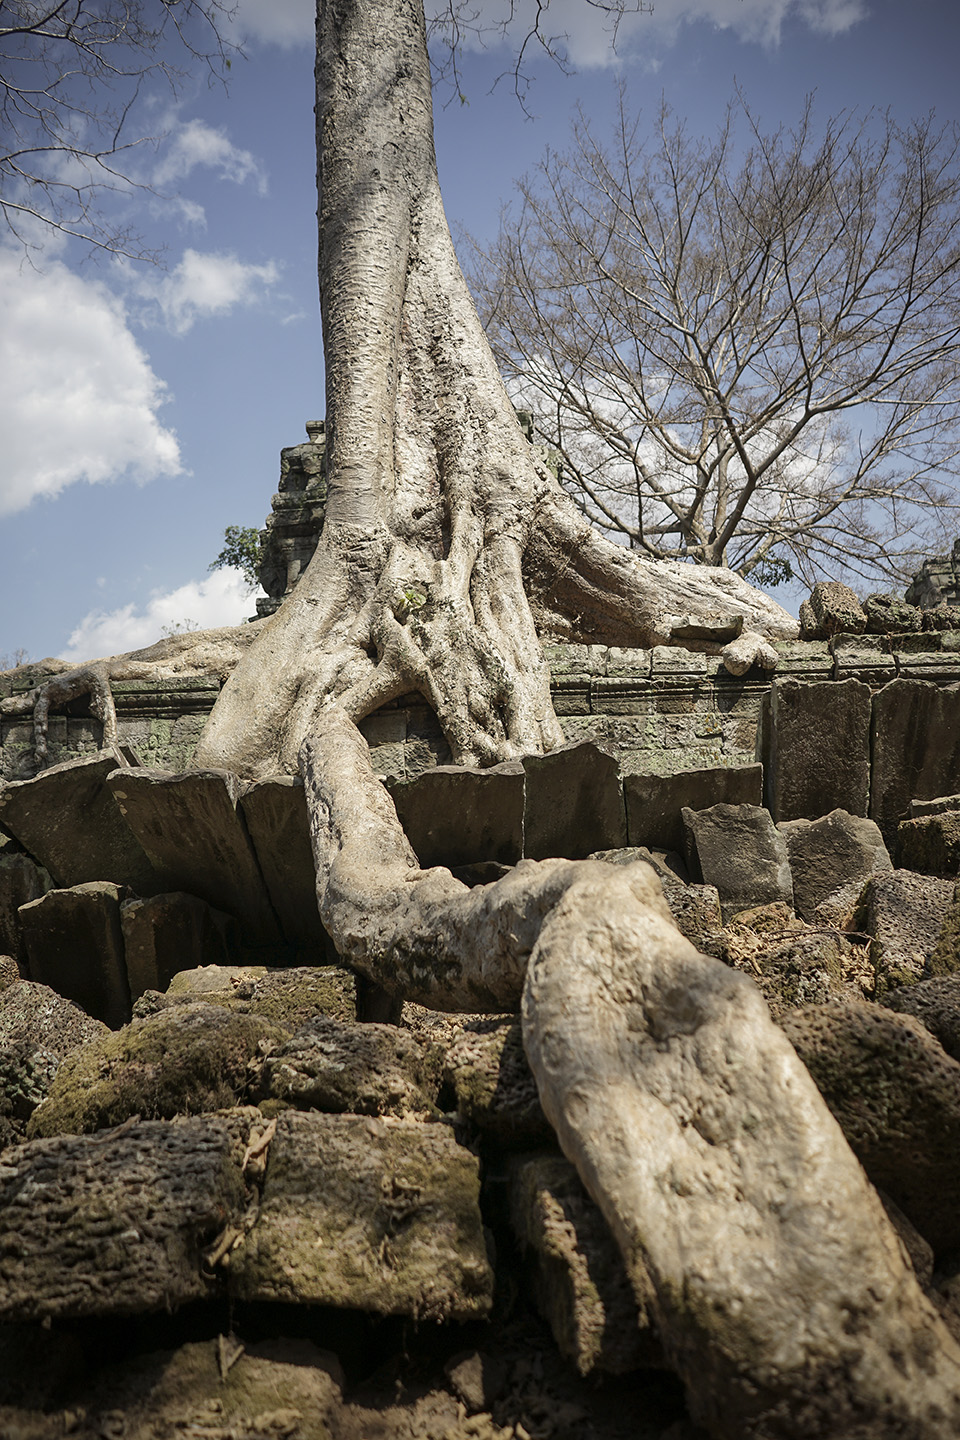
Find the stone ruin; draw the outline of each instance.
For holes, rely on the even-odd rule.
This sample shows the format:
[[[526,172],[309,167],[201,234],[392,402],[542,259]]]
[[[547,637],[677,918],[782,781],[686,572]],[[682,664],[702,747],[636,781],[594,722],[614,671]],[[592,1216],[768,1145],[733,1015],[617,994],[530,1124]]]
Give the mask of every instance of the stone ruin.
[[[615,1244],[543,1117],[516,1016],[443,1015],[389,997],[341,966],[318,917],[303,786],[296,778],[245,783],[225,772],[184,770],[218,684],[204,679],[165,685],[117,684],[120,748],[102,748],[99,722],[76,702],[51,724],[51,762],[36,774],[23,721],[3,716],[0,738],[0,1214],[0,1437],[202,1437],[206,1440],[358,1440],[367,1435],[488,1440],[695,1440],[655,1333],[639,1313]],[[923,1286],[960,1337],[960,625],[898,628],[899,608],[823,585],[809,602],[817,638],[778,644],[780,670],[732,678],[715,658],[681,650],[556,646],[548,652],[566,748],[480,772],[451,767],[442,737],[417,697],[404,697],[367,720],[363,729],[421,865],[446,865],[469,884],[486,884],[522,858],[644,859],[655,868],[677,926],[698,948],[753,977],[881,1195]],[[318,437],[286,454],[294,506],[274,508],[277,573],[295,581],[303,562],[305,505],[322,505]],[[5,692],[30,684],[30,673],[9,672]]]
[[[905,598],[908,603],[924,610],[930,610],[943,605],[956,606],[960,600],[960,538],[954,542],[950,555],[935,556],[925,560],[906,591]]]

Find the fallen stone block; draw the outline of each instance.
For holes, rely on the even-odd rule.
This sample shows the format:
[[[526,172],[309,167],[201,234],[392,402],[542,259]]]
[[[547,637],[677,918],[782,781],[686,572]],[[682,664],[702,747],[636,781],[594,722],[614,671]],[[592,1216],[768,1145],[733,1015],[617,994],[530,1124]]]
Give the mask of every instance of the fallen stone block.
[[[477,1158],[457,1144],[448,1126],[396,1119],[335,1115],[287,1110],[276,1119],[257,1222],[229,1257],[228,1284],[235,1298],[325,1305],[434,1320],[465,1320],[487,1314],[491,1303],[493,1278],[485,1248],[479,1205],[479,1179]]]
[[[806,921],[814,924],[817,908],[841,887],[864,881],[872,874],[891,871],[892,864],[878,826],[871,820],[840,810],[836,810],[816,820],[799,819],[781,822],[777,827],[785,841],[793,880],[794,902],[797,913]]]
[[[412,1035],[394,1026],[378,1024],[348,1024],[326,1017],[318,1017],[308,1021],[264,1059],[255,1099],[280,1101],[298,1109],[361,1115],[401,1115],[419,1112],[434,1115],[442,1058],[440,1048],[426,1049]]]
[[[337,966],[308,966],[266,971],[259,967],[219,967],[218,981],[228,972],[227,984],[212,987],[210,971],[192,971],[175,977],[165,993],[147,991],[138,1001],[135,1008],[137,1018],[143,1018],[173,1006],[201,1000],[243,1014],[258,1015],[279,1025],[291,1035],[309,1020],[319,1015],[328,1015],[345,1022],[357,1020],[357,985],[353,972]],[[187,988],[196,982],[198,989]]]
[[[877,999],[887,990],[929,976],[931,958],[935,950],[954,897],[953,882],[899,870],[871,877],[864,890],[857,918],[857,928],[872,937],[870,952],[876,979]]]
[[[317,904],[316,879],[311,847],[306,803],[302,780],[294,776],[283,776],[246,785],[241,791],[240,805],[269,897],[286,941],[295,946],[315,949],[331,961],[335,960],[335,952],[321,922]]]
[[[193,961],[196,967],[226,964],[240,951],[239,924],[235,918],[215,910],[204,901],[183,891],[123,902],[120,907],[126,967],[132,1001],[136,1001],[147,989],[163,990],[186,963]]]
[[[524,858],[541,859],[556,857],[581,859],[596,851],[621,847],[627,844],[626,820],[619,759],[613,750],[594,740],[567,745],[542,756],[526,756],[522,762],[525,774],[523,848]]]
[[[552,1142],[554,1133],[541,1108],[537,1087],[524,1051],[520,1021],[514,1016],[470,1019],[445,1055],[444,1078],[454,1088],[459,1116],[498,1143],[515,1148]]]
[[[455,766],[435,766],[408,780],[392,782],[388,787],[402,825],[422,867],[460,866],[488,860],[511,866],[521,858],[523,837],[524,771],[520,761],[509,761],[481,770]]]
[[[129,886],[139,894],[152,894],[159,888],[152,864],[121,814],[105,781],[108,774],[125,764],[119,751],[107,748],[96,755],[53,765],[29,780],[11,782],[0,787],[0,823],[50,875],[57,888],[69,888],[85,882],[101,880]]]
[[[760,756],[764,765],[765,801],[776,821],[818,818],[838,808],[857,816],[866,815],[870,795],[871,727],[871,687],[855,679],[804,684],[790,680],[774,680],[769,696],[764,699],[760,729]]]
[[[0,1167],[0,1317],[6,1322],[167,1311],[210,1295],[217,1287],[204,1273],[202,1251],[245,1206],[245,1193],[235,1142],[227,1123],[214,1116],[174,1122],[148,1121],[95,1135],[32,1141],[3,1151]]]
[[[862,633],[867,623],[867,617],[855,593],[848,587],[837,581],[821,581],[814,586],[810,594],[809,603],[817,623],[819,633],[829,637],[840,632]]]
[[[670,775],[625,774],[623,781],[629,844],[661,847],[668,850],[683,850],[684,830],[681,815],[682,808],[701,810],[718,803],[762,805],[763,766],[757,764],[687,771]]]
[[[147,1119],[168,1119],[178,1115],[203,1113],[236,1104],[246,1090],[251,1062],[290,1037],[287,1031],[257,1016],[236,1014],[215,1005],[189,1004],[170,1008],[146,1020],[139,1020],[76,1049],[62,1061],[43,1103],[34,1110],[27,1129],[30,1138],[92,1132],[122,1123],[134,1115]]]
[[[960,1061],[960,975],[950,975],[926,980],[888,992],[883,997],[883,1004],[893,1010],[915,1016],[938,1041],[954,1060]]]
[[[209,770],[178,773],[134,767],[110,772],[106,781],[123,816],[150,859],[158,876],[155,891],[188,891],[238,919],[251,943],[276,944],[282,937],[239,806],[240,782],[229,772]]]
[[[23,905],[39,898],[53,887],[49,874],[25,854],[13,852],[0,854],[0,951],[13,957],[25,967],[27,960],[19,909]]]
[[[768,811],[759,806],[719,804],[699,811],[684,808],[682,814],[686,835],[686,853],[691,872],[702,882],[717,888],[725,921],[738,911],[777,902],[793,906],[792,883],[785,842],[777,830]]]
[[[126,893],[123,888],[98,880],[66,889],[56,889],[19,908],[31,980],[45,984],[115,1030],[130,1018],[131,1002],[126,970],[119,903]]]
[[[923,874],[944,877],[956,877],[960,869],[960,812],[952,810],[905,820],[899,823],[897,835],[898,862],[904,868]]]
[[[639,1309],[619,1251],[600,1212],[587,1195],[572,1164],[560,1156],[535,1156],[516,1161],[510,1169],[510,1216],[515,1235],[529,1258],[528,1270],[536,1306],[549,1325],[561,1354],[584,1376],[597,1371],[615,1375],[627,1373],[641,1366],[665,1366],[661,1348],[653,1333],[651,1315]]]
[[[960,810],[960,795],[949,795],[926,800],[912,799],[907,808],[907,818],[913,819],[929,815],[940,814]]]
[[[752,976],[775,1018],[799,1006],[863,997],[866,990],[872,991],[873,973],[863,948],[855,948],[840,932],[806,926],[784,904],[775,904],[741,912],[721,930],[703,933],[697,948]]]
[[[922,627],[922,613],[918,606],[912,605],[894,594],[870,594],[861,605],[867,619],[866,632],[873,634],[900,634],[920,631]]]
[[[10,1123],[11,1135],[20,1133],[35,1109],[47,1095],[62,1060],[74,1050],[110,1033],[103,1023],[92,1018],[77,1006],[44,985],[19,980],[0,991],[0,1118]]]
[[[781,1026],[807,1068],[872,1182],[884,1190],[938,1253],[960,1245],[960,1065],[950,1057],[916,1018],[864,1002],[853,1005],[833,1004],[796,1011],[781,1018]]]
[[[948,796],[960,787],[960,687],[944,689],[934,683],[916,680],[898,679],[883,687],[873,698],[872,739],[872,762],[869,815],[879,826],[889,849],[896,846],[898,822],[905,817],[912,801]]]
[[[722,911],[719,893],[714,885],[701,884],[683,885],[664,884],[664,894],[675,924],[684,936],[699,950],[703,939],[723,926]]]

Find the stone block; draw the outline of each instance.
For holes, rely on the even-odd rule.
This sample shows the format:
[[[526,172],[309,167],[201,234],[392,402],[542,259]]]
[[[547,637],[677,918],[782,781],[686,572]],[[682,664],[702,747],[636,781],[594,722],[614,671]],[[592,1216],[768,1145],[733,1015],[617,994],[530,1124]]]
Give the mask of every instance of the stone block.
[[[173,1005],[191,1003],[198,999],[244,1014],[258,1015],[281,1026],[291,1034],[317,1015],[328,1015],[345,1022],[357,1020],[357,985],[353,973],[338,966],[305,966],[266,971],[261,966],[219,967],[221,971],[232,971],[225,985],[210,985],[204,972],[188,972],[175,978],[165,995],[148,990],[137,1003],[135,1015],[142,1018]],[[197,989],[186,988],[195,982]]]
[[[898,675],[901,680],[925,681],[941,686],[952,686],[960,682],[960,655],[941,649],[940,653],[906,654],[896,655]]]
[[[280,1101],[297,1109],[361,1115],[401,1115],[418,1112],[434,1115],[442,1053],[438,1050],[426,1050],[411,1034],[394,1026],[374,1023],[349,1024],[327,1017],[316,1017],[300,1027],[293,1036],[273,1049],[263,1062],[256,1098]]]
[[[118,750],[108,749],[88,758],[67,761],[44,770],[30,780],[12,782],[0,788],[0,823],[49,874],[58,888],[69,888],[89,881],[102,880],[129,886],[139,894],[151,894],[161,887],[146,853],[127,825],[106,783],[106,776],[124,763]]]
[[[889,652],[887,637],[879,635],[838,633],[831,638],[830,647],[834,657],[834,679],[838,681],[853,678],[877,688],[897,677],[898,670],[896,658]]]
[[[644,845],[676,850],[683,850],[685,833],[680,811],[685,807],[699,811],[717,803],[761,805],[762,801],[762,765],[755,764],[685,771],[672,775],[626,774],[623,781],[626,811],[628,841],[631,846]]]
[[[532,1291],[537,1307],[550,1327],[560,1353],[583,1375],[599,1372],[621,1375],[639,1367],[665,1364],[659,1344],[653,1336],[650,1315],[639,1309],[617,1246],[600,1212],[586,1193],[572,1164],[561,1156],[531,1156],[515,1162],[510,1171],[510,1212],[513,1229],[527,1258]]]
[[[870,949],[878,997],[886,991],[930,974],[930,963],[954,899],[954,882],[917,874],[902,869],[872,876],[863,893],[856,927],[872,937]]]
[[[217,966],[229,964],[240,951],[239,924],[235,918],[212,908],[205,901],[184,892],[172,892],[123,902],[120,906],[126,968],[132,1001],[136,1001],[147,989],[165,990],[173,977],[187,966]]]
[[[867,618],[854,592],[848,587],[837,581],[821,581],[816,584],[811,592],[809,601],[820,633],[828,637],[841,632],[860,634],[866,629]]]
[[[881,1002],[890,1009],[915,1016],[936,1039],[954,1060],[960,1061],[960,973],[933,978],[887,992]]]
[[[715,886],[702,884],[672,885],[665,883],[663,887],[665,897],[675,924],[682,934],[698,949],[702,949],[707,936],[720,929],[723,923],[720,896]]]
[[[103,1134],[34,1141],[4,1151],[0,1171],[0,1318],[7,1322],[164,1312],[215,1293],[215,1283],[204,1276],[201,1252],[245,1206],[244,1184],[229,1128],[214,1116],[174,1122],[145,1122]]]
[[[645,649],[610,647],[606,652],[605,673],[608,677],[631,676],[646,678],[650,676],[652,663],[652,651]]]
[[[478,1159],[458,1144],[447,1126],[406,1120],[285,1111],[278,1117],[256,1222],[230,1258],[230,1291],[237,1299],[283,1301],[415,1316],[422,1320],[468,1320],[488,1313],[494,1284],[485,1246],[479,1204]]]
[[[25,967],[27,959],[22,932],[22,923],[18,912],[21,906],[40,897],[53,887],[51,877],[27,855],[14,852],[0,853],[0,952],[12,956]]]
[[[945,689],[918,680],[898,679],[883,687],[873,698],[872,721],[872,765],[869,814],[881,828],[888,849],[896,844],[898,820],[905,817],[911,801],[946,796],[960,790],[960,688]]]
[[[518,761],[508,761],[483,770],[454,766],[439,766],[424,771],[412,779],[391,783],[389,789],[402,825],[422,867],[441,865],[449,867],[490,860],[511,866],[522,857],[524,786],[523,765]]]
[[[868,596],[862,606],[867,619],[867,632],[873,634],[885,634],[920,631],[922,622],[922,613],[918,606],[912,605],[895,595],[875,593]]]
[[[19,1134],[36,1108],[48,1094],[62,1060],[74,1050],[108,1033],[107,1027],[44,985],[18,980],[0,991],[0,1133],[6,1121],[12,1134]]]
[[[785,840],[793,879],[794,902],[797,913],[807,922],[815,924],[817,908],[838,890],[858,882],[863,883],[870,875],[892,870],[892,863],[878,827],[873,821],[838,809],[816,820],[801,819],[781,822],[777,827]]]
[[[536,1084],[525,1055],[520,1022],[514,1016],[473,1019],[465,1025],[447,1053],[444,1076],[455,1092],[459,1116],[498,1144],[514,1148],[553,1142],[553,1130],[543,1113]]]
[[[759,988],[774,1019],[801,1005],[822,1004],[835,999],[862,998],[864,983],[872,987],[872,975],[859,947],[854,947],[841,933],[820,927],[813,928],[796,919],[788,906],[778,903],[740,912],[723,930],[704,933],[699,943],[700,950],[751,976]]]
[[[316,879],[310,840],[308,813],[302,780],[298,777],[278,777],[246,785],[241,791],[240,805],[272,906],[278,917],[284,937],[291,945],[315,948],[332,960],[335,954],[320,920],[316,894]]]
[[[523,857],[538,859],[554,857],[583,858],[598,850],[618,848],[626,844],[626,822],[619,760],[612,748],[592,740],[566,746],[545,755],[525,757],[522,763],[524,774]]]
[[[46,895],[21,907],[20,914],[31,980],[45,984],[112,1028],[121,1026],[130,1018],[131,1000],[125,963],[120,908],[125,891],[109,882],[98,881],[49,891]]]
[[[907,816],[911,819],[929,815],[941,814],[960,810],[960,794],[956,795],[942,796],[927,800],[911,800],[907,810]]]
[[[774,680],[761,725],[760,747],[764,770],[766,804],[775,820],[814,819],[839,808],[859,817],[867,814],[870,784],[871,691],[868,685],[856,680],[802,684],[794,681]]]
[[[783,1016],[780,1023],[834,1115],[871,1181],[889,1195],[938,1253],[960,1245],[960,1067],[916,1019],[870,1004],[833,1004],[809,1008]]]
[[[899,865],[914,872],[941,877],[956,877],[960,871],[960,811],[946,811],[901,821],[898,827],[897,849]]]
[[[772,642],[778,656],[776,675],[783,680],[792,679],[808,683],[831,679],[834,671],[834,659],[827,640],[803,640],[783,641]]]
[[[113,770],[106,781],[120,810],[154,866],[159,881],[154,890],[189,892],[239,919],[248,942],[270,944],[280,941],[280,931],[238,803],[241,783],[229,772],[210,770],[176,773],[148,768]]]
[[[793,908],[792,881],[785,842],[777,830],[768,811],[756,805],[717,804],[698,811],[685,807],[681,813],[685,831],[685,848],[692,875],[703,883],[715,886],[719,894],[724,921],[741,910],[779,902]]]
[[[612,677],[593,677],[590,682],[589,699],[591,713],[617,716],[648,715],[656,713],[662,703],[663,695],[658,685],[643,677],[620,674]]]

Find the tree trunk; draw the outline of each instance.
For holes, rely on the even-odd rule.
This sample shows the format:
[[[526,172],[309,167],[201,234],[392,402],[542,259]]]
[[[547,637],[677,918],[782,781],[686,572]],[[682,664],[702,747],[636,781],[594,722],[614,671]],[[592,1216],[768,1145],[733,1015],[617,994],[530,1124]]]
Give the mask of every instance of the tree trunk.
[[[483,765],[556,746],[563,739],[550,701],[549,674],[537,634],[618,644],[667,644],[679,629],[685,644],[718,650],[745,624],[728,661],[739,672],[755,658],[772,666],[776,654],[758,637],[795,635],[794,619],[736,577],[695,567],[644,563],[594,533],[526,442],[500,379],[453,249],[439,191],[433,145],[431,88],[421,0],[320,0],[317,55],[320,254],[319,268],[327,383],[328,496],[324,535],[307,572],[227,683],[203,737],[196,764],[223,766],[249,776],[296,770],[299,749],[326,698],[336,696],[355,721],[404,692],[419,691],[436,712],[456,762]],[[682,623],[691,616],[700,624],[696,639]]]

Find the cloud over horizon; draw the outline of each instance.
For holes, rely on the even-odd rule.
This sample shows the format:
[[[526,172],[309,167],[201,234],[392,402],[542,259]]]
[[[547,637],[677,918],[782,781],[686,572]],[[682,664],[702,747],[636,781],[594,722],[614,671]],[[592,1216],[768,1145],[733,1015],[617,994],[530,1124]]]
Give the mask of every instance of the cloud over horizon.
[[[204,629],[239,624],[254,612],[255,601],[243,576],[235,569],[218,569],[201,581],[192,580],[170,591],[152,593],[144,609],[138,610],[134,601],[111,611],[90,611],[70,633],[66,648],[60,651],[59,658],[74,663],[143,648],[163,638],[163,632],[172,628]]]
[[[146,322],[157,316],[172,334],[183,337],[198,320],[227,315],[234,308],[258,304],[280,277],[279,266],[272,260],[263,264],[245,263],[232,253],[201,252],[188,247],[177,267],[166,273],[145,275],[133,281],[132,291],[147,303],[142,319]]]

